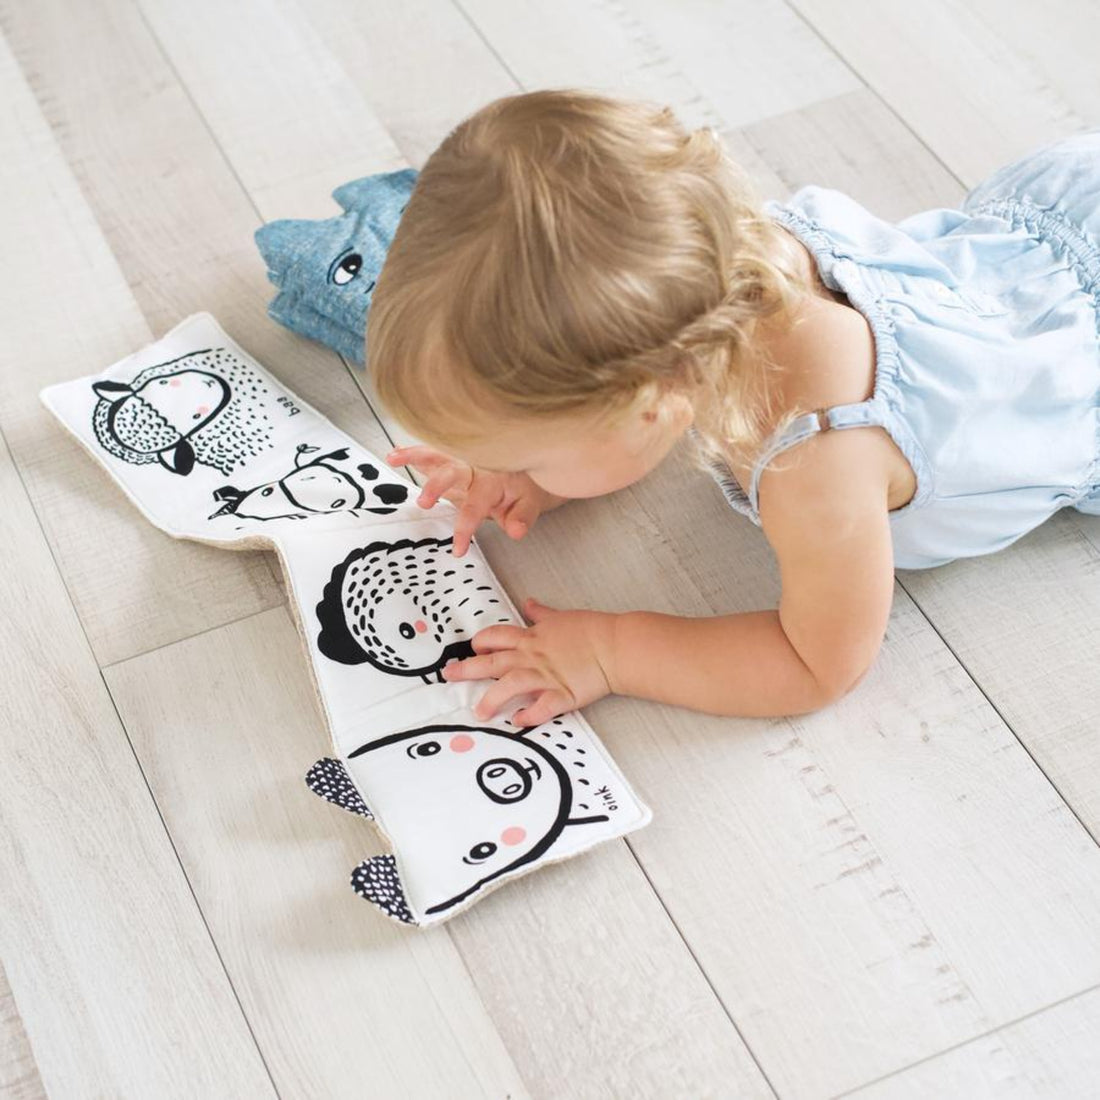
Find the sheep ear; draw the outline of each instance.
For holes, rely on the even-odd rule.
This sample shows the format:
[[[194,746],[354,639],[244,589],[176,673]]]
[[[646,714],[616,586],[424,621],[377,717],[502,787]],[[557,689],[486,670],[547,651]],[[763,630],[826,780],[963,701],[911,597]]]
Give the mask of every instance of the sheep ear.
[[[386,854],[372,857],[359,864],[352,872],[351,883],[356,894],[371,902],[389,917],[402,923],[413,925],[419,924],[410,910],[399,879],[394,856]]]
[[[111,381],[93,382],[93,390],[98,397],[111,403],[115,402],[134,392],[129,384]]]
[[[172,472],[182,475],[188,475],[194,467],[195,455],[193,448],[187,440],[181,440],[177,445],[169,450],[159,452],[158,457],[159,462]]]

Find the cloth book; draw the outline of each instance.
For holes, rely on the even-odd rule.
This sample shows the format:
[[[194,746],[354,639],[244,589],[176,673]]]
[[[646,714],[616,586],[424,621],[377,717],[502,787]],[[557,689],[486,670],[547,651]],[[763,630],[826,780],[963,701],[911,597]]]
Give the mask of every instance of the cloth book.
[[[447,919],[513,877],[642,828],[652,817],[579,711],[534,727],[513,727],[504,713],[479,721],[471,710],[491,681],[444,681],[441,670],[449,659],[473,655],[470,637],[491,623],[525,624],[474,540],[461,559],[451,554],[455,507],[442,499],[428,512],[415,504],[416,486],[337,428],[279,382],[226,334],[210,313],[190,315],[158,340],[93,376],[50,386],[40,394],[46,406],[101,464],[148,520],[171,535],[231,549],[273,548],[278,554],[333,750],[308,769],[305,782],[316,794],[373,822],[393,851],[366,859],[351,872],[352,888],[391,919],[422,928]],[[513,702],[513,710],[534,700],[531,694]]]

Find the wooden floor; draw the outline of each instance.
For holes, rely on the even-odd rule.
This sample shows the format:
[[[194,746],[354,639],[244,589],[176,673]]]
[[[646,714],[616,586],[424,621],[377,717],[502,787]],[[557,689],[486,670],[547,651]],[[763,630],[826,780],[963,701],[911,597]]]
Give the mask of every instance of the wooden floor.
[[[287,334],[264,314],[272,289],[251,235],[266,219],[331,215],[339,182],[422,162],[451,126],[492,98],[538,87],[576,85],[667,101],[687,124],[716,126],[770,198],[811,182],[839,188],[889,219],[957,201],[990,170],[1048,140],[1100,124],[1100,4],[1086,0],[641,0],[2,0],[0,56],[0,341],[0,661],[3,667],[0,779],[0,1091],[11,1097],[658,1097],[1098,1097],[1100,1082],[1100,520],[1065,510],[1005,552],[924,572],[899,572],[886,642],[873,672],[839,705],[801,719],[724,719],[616,696],[584,711],[655,816],[648,828],[510,883],[446,925],[423,933],[387,922],[349,890],[349,869],[382,846],[372,827],[308,794],[302,774],[329,747],[273,557],[175,542],[148,524],[37,402],[42,385],[99,371],[203,308],[284,382],[378,454],[404,438],[368,400],[369,380],[320,346]],[[704,615],[777,606],[778,580],[768,543],[678,451],[641,484],[552,512],[519,544],[487,524],[478,538],[514,600],[532,594],[554,605]]]

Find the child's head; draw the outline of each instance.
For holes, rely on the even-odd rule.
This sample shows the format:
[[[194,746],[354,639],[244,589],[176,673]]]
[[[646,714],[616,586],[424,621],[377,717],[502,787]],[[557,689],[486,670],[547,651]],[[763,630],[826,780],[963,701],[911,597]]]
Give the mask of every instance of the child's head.
[[[756,443],[770,416],[769,363],[753,344],[754,329],[761,320],[786,317],[806,291],[785,234],[763,213],[749,181],[708,128],[687,134],[668,108],[576,90],[545,90],[497,99],[458,125],[432,154],[421,171],[380,273],[367,319],[367,362],[378,398],[412,435],[481,467],[526,469],[538,483],[562,496],[590,496],[629,484],[657,464],[690,422],[705,452]]]

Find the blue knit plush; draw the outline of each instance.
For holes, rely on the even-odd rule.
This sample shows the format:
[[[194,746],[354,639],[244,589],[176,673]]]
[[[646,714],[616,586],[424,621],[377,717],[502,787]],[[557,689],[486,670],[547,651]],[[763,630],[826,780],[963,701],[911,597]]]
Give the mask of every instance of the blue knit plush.
[[[253,236],[268,268],[268,279],[280,289],[267,308],[269,316],[293,331],[326,344],[359,365],[364,365],[366,317],[371,295],[401,215],[411,196],[419,172],[411,168],[359,178],[341,185],[331,195],[345,212],[325,220],[284,219],[266,223]]]

